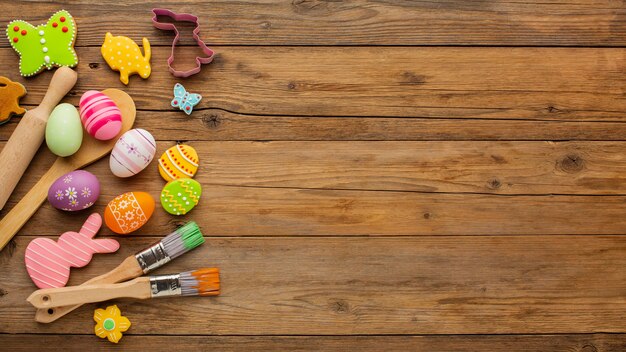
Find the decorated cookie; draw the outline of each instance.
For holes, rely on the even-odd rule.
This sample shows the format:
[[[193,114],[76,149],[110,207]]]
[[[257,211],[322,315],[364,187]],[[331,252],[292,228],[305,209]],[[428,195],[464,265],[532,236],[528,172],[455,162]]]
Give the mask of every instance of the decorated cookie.
[[[120,72],[120,78],[121,82],[127,85],[129,81],[129,76],[136,73],[146,80],[151,75],[151,68],[150,64],[151,52],[150,44],[147,38],[143,38],[143,45],[145,56],[141,53],[140,49],[136,43],[128,37],[120,36],[114,36],[110,33],[106,33],[105,40],[101,48],[101,54],[111,69]]]
[[[28,273],[37,287],[42,288],[64,287],[68,281],[71,267],[84,267],[90,262],[94,253],[113,253],[119,249],[119,243],[112,239],[93,239],[100,228],[102,223],[102,219],[99,214],[95,213],[89,216],[79,232],[66,232],[59,237],[58,242],[48,238],[37,238],[31,241],[25,250],[25,262]]]
[[[197,153],[193,147],[186,145],[175,145],[164,152],[159,160],[159,172],[165,181],[171,181],[180,178],[193,178],[197,171],[199,159]]]
[[[95,309],[93,318],[96,323],[94,329],[95,335],[101,338],[106,338],[113,343],[118,343],[123,336],[123,332],[127,331],[131,325],[129,319],[122,315],[117,305],[107,306],[106,310],[102,309]]]
[[[154,137],[147,131],[143,129],[131,129],[122,135],[115,145],[110,156],[110,168],[113,174],[119,177],[130,177],[140,172],[148,166],[154,157],[156,150],[156,143]]]
[[[73,155],[81,146],[83,138],[83,130],[78,111],[74,106],[68,103],[62,103],[55,107],[51,113],[46,125],[45,134],[46,143],[49,149],[55,154],[62,157]]]
[[[100,185],[97,177],[88,171],[81,170],[77,170],[68,173],[58,178],[48,190],[48,200],[54,208],[66,211],[76,211],[85,209],[91,207],[98,199],[100,192]]]
[[[142,227],[149,219],[153,213],[155,206],[155,202],[150,194],[143,192],[129,192],[118,196],[111,201],[106,207],[104,215],[106,225],[114,232],[120,234],[128,234]]]
[[[0,124],[7,122],[12,115],[22,115],[27,111],[19,105],[19,100],[26,94],[26,90],[24,86],[18,82],[14,82],[7,78],[0,75]]]
[[[49,19],[47,23],[36,27],[27,22],[20,20],[16,20],[9,23],[7,27],[6,33],[11,46],[20,56],[20,72],[22,76],[31,76],[40,72],[45,68],[50,69],[61,66],[75,67],[78,63],[78,59],[73,47],[77,32],[77,27],[75,21],[68,11],[62,10],[57,12]]]
[[[84,93],[81,97],[79,104],[81,120],[86,131],[95,138],[101,140],[109,140],[115,137],[120,131],[122,127],[122,116],[120,110],[114,101],[106,95],[97,91],[91,90]]]
[[[174,87],[174,97],[171,103],[171,107],[177,107],[188,115],[189,115],[193,112],[193,108],[199,103],[202,98],[201,94],[191,93],[187,92],[183,85],[176,83]]]
[[[187,178],[180,178],[167,183],[164,187],[161,193],[161,205],[167,212],[173,215],[183,215],[192,210],[198,203],[202,192],[201,185],[195,180]]]

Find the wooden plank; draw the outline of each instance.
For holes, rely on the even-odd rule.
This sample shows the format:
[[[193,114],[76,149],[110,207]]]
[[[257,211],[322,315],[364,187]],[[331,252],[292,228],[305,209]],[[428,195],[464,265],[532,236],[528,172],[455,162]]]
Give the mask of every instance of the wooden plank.
[[[107,184],[98,202],[89,211],[103,213],[107,202],[117,195],[127,191],[148,191],[157,201],[157,208],[152,218],[135,236],[165,232],[188,220],[195,220],[203,226],[205,233],[218,236],[322,236],[331,235],[354,236],[374,235],[379,236],[467,235],[590,234],[626,234],[626,196],[515,196],[460,194],[429,194],[410,192],[331,190],[241,187],[204,185],[204,193],[200,204],[187,216],[173,217],[163,211],[158,200],[162,184],[158,189],[147,189],[139,178],[124,182],[119,181],[114,185]],[[83,217],[53,209],[49,204],[44,204],[19,233],[24,235],[57,234],[47,225],[53,222],[63,222],[70,228],[79,229],[87,213]]]
[[[454,352],[468,351],[505,352],[547,351],[556,352],[617,352],[626,349],[626,336],[619,334],[560,335],[484,335],[404,336],[229,336],[136,336],[130,330],[116,347],[116,350],[136,351],[141,350],[159,351],[174,348],[187,351],[240,351],[244,349],[249,352],[272,351],[380,351],[382,347],[386,351],[419,351],[428,350]],[[22,334],[18,335],[0,335],[0,343],[9,350],[17,352],[40,349],[44,346],[64,346],[64,351],[85,351],[98,346],[105,348],[108,343],[93,336],[83,335],[51,335]]]
[[[162,233],[187,219],[195,219],[203,225],[206,233],[219,236],[411,235],[590,234],[626,234],[626,197],[624,193],[622,143],[460,142],[421,143],[417,142],[322,142],[318,143],[292,142],[257,143],[251,142],[204,142],[194,144],[201,156],[201,168],[197,176],[204,188],[203,198],[198,206],[186,217],[173,217],[162,211],[158,198],[165,183],[158,174],[156,162],[141,174],[129,179],[120,179],[110,174],[107,157],[86,169],[100,178],[102,194],[92,211],[103,212],[106,205],[114,196],[129,191],[147,191],[157,200],[157,209],[152,219],[137,235]],[[46,203],[19,233],[26,235],[51,234],[48,224],[60,221],[77,230],[85,217],[56,210]],[[0,216],[4,216],[50,166],[54,158],[49,152],[40,151]],[[174,143],[158,142],[159,154]],[[554,195],[555,192],[567,192],[579,195]],[[459,195],[453,192],[484,192]]]
[[[478,141],[396,142],[379,141],[357,142],[309,142],[305,141],[287,142],[186,142],[195,148],[201,161],[196,180],[210,188],[229,186],[275,188],[392,191],[401,191],[431,193],[476,193],[522,195],[626,195],[626,160],[621,155],[626,146],[624,142],[499,142]],[[130,184],[158,194],[164,182],[158,174],[156,161],[131,181],[114,177],[110,171],[107,159],[88,169],[99,177],[109,196],[116,189],[123,189]],[[40,153],[47,154],[35,162],[37,169],[28,173],[40,176],[52,161],[51,153],[44,147]],[[157,158],[168,148],[174,145],[174,141],[159,141],[157,145]],[[33,185],[37,176],[24,178],[29,188]]]
[[[626,296],[626,236],[529,236],[431,237],[419,238],[388,237],[368,238],[293,238],[208,238],[205,245],[168,264],[160,273],[172,273],[207,266],[219,266],[221,271],[222,295],[218,297],[191,297],[141,301],[119,300],[115,302],[132,322],[134,334],[254,335],[369,334],[495,334],[625,332]],[[54,324],[38,324],[33,321],[34,309],[24,300],[34,289],[21,259],[30,238],[19,236],[8,250],[3,251],[0,263],[0,306],[5,320],[12,323],[0,325],[1,333],[89,334],[93,332],[92,314],[96,305],[87,305]],[[152,243],[156,238],[120,237],[121,249],[114,255],[97,255],[88,267],[73,271],[70,283],[79,283],[113,267],[125,257]],[[56,229],[67,229],[59,223],[49,223]]]
[[[195,112],[191,117],[182,116],[180,112],[140,110],[137,114],[139,118],[135,126],[149,130],[157,140],[228,141],[374,141],[388,140],[403,141],[448,140],[515,140],[556,141],[571,140],[584,141],[589,140],[626,141],[626,124],[619,122],[551,121],[475,119],[401,118],[367,117],[321,117],[273,116],[245,115],[211,108]],[[20,119],[15,118],[0,127],[0,141],[7,141]]]
[[[624,72],[626,65],[626,49],[618,48],[605,49],[545,48],[408,48],[404,47],[370,48],[337,47],[329,48],[295,47],[218,47],[219,57],[199,74],[184,81],[188,91],[204,94],[198,109],[215,108],[246,114],[301,116],[347,116],[518,119],[585,121],[624,121],[626,102],[623,98]],[[153,49],[153,74],[145,82],[135,76],[125,89],[134,99],[139,109],[171,111],[171,89],[178,80],[164,68],[169,49],[162,47]],[[102,89],[121,86],[117,75],[104,64],[99,47],[79,48],[79,81],[69,101],[76,104],[81,93],[88,89]],[[29,93],[24,99],[24,104],[39,104],[52,72],[47,72],[25,82]],[[1,49],[0,61],[18,63],[12,49]]]
[[[273,45],[508,45],[610,46],[625,45],[626,28],[622,3],[608,0],[596,1],[536,1],[514,2],[500,0],[491,2],[453,0],[432,2],[428,1],[395,2],[358,0],[346,2],[340,1],[304,0],[289,1],[267,0],[249,3],[227,0],[202,4],[191,1],[162,0],[159,6],[182,12],[190,12],[199,16],[204,40],[216,44]],[[79,30],[78,45],[101,46],[105,31],[112,31],[118,35],[132,35],[136,40],[146,35],[154,45],[169,45],[171,38],[153,28],[150,21],[151,16],[150,7],[139,1],[127,1],[121,9],[117,1],[105,0],[91,3],[70,3],[62,5],[77,18]],[[43,2],[13,3],[2,0],[0,22],[6,23],[15,18],[23,18],[35,23],[43,22],[50,14],[59,9],[59,5]],[[9,43],[2,41],[0,45],[6,47]]]

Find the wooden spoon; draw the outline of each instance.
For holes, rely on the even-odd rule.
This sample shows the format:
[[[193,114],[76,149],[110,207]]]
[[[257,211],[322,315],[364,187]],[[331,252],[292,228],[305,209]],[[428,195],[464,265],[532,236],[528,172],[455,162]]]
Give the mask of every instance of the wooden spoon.
[[[75,154],[69,157],[59,157],[51,167],[31,189],[11,210],[0,222],[0,252],[9,241],[21,228],[43,203],[47,197],[48,189],[60,176],[88,165],[107,155],[113,148],[120,135],[132,128],[136,114],[135,104],[130,96],[124,92],[116,89],[107,89],[102,92],[111,98],[118,106],[122,114],[122,128],[117,137],[107,141],[100,141],[85,133],[81,147]]]

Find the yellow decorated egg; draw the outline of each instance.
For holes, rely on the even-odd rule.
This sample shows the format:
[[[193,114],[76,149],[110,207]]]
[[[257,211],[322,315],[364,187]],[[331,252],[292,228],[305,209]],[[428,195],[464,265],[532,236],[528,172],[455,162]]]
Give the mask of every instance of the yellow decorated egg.
[[[128,234],[142,227],[149,219],[153,213],[155,208],[155,202],[150,194],[143,192],[127,192],[116,197],[109,202],[105,210],[104,218],[107,226],[112,231],[119,234]]]
[[[175,145],[164,152],[159,161],[159,171],[164,180],[169,181],[181,178],[193,178],[197,171],[199,159],[196,151],[193,147],[186,145]]]

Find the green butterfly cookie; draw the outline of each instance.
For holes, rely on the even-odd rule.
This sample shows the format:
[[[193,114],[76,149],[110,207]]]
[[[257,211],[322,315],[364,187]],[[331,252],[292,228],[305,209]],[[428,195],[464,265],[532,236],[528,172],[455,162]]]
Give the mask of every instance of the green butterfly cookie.
[[[42,71],[45,66],[48,70],[54,67],[64,66],[75,67],[78,63],[78,59],[73,47],[77,32],[76,23],[71,15],[68,11],[62,10],[53,14],[45,25],[34,26],[25,21],[17,20],[10,22],[7,27],[6,32],[9,41],[14,50],[20,55],[20,71],[21,75],[26,77],[34,75]]]

